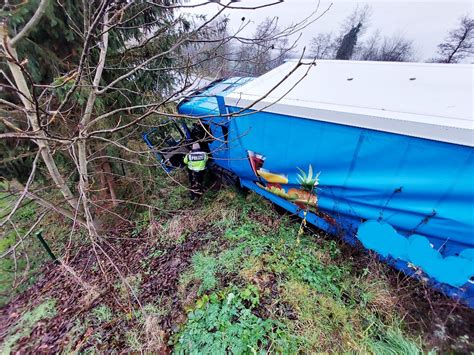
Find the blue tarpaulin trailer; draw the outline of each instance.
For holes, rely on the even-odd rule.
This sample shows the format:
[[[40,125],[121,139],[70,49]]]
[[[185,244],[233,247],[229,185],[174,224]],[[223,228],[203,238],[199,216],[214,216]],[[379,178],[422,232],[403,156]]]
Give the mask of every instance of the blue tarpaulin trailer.
[[[182,101],[178,107],[179,113],[199,118],[211,131],[215,139],[209,144],[214,163],[238,176],[241,185],[253,190],[286,209],[301,216],[307,211],[307,221],[320,228],[377,252],[384,260],[408,274],[427,281],[433,287],[474,307],[474,160],[473,65],[365,62],[343,61],[317,61],[316,65],[299,65],[291,61],[257,78],[234,78],[217,82]]]

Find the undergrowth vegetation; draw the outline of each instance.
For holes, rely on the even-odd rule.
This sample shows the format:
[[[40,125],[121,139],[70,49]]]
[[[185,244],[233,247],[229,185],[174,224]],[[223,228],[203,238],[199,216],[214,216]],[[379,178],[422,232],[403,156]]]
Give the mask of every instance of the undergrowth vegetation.
[[[427,335],[409,328],[395,289],[389,281],[386,267],[377,263],[361,267],[334,239],[307,229],[298,239],[299,221],[278,213],[272,205],[254,193],[245,194],[231,188],[210,190],[195,205],[187,198],[186,190],[177,186],[165,186],[165,179],[160,194],[167,197],[155,200],[156,209],[136,213],[136,223],[113,240],[115,249],[122,249],[122,277],[108,275],[107,284],[99,281],[106,259],[99,265],[90,254],[83,256],[87,271],[82,274],[89,284],[95,284],[94,292],[85,292],[61,297],[76,297],[63,312],[71,312],[71,304],[78,305],[63,334],[57,335],[61,341],[56,349],[79,352],[101,352],[113,349],[134,352],[173,352],[177,354],[227,354],[345,352],[357,352],[382,354],[419,353],[433,348]],[[8,334],[14,334],[16,329],[25,329],[2,340],[10,350],[18,350],[18,344],[26,342],[30,334],[56,332],[65,321],[59,315],[54,317],[51,289],[61,290],[65,286],[55,281],[43,287],[48,291],[35,291],[39,299],[51,306],[39,315],[31,316],[31,307],[25,307],[21,316],[14,321],[9,318]],[[33,323],[40,321],[41,330],[32,333]],[[463,335],[464,342],[470,342],[469,334]],[[58,301],[56,307],[66,307]]]
[[[68,223],[63,223],[64,219],[51,214],[44,214],[45,210],[30,200],[25,198],[10,221],[0,228],[0,307],[6,304],[11,298],[27,289],[36,280],[37,272],[44,262],[50,260],[48,256],[35,236],[37,232],[42,232],[45,239],[49,241],[54,240],[55,244],[51,246],[55,253],[66,243],[70,233]],[[7,184],[4,180],[0,180],[0,220],[9,215],[14,205],[15,197],[5,191]],[[32,227],[32,221],[39,222]]]
[[[297,236],[299,225],[289,218],[277,215],[269,204],[256,195],[251,194],[246,197],[231,191],[223,191],[214,196],[207,196],[210,206],[226,202],[226,215],[213,223],[225,229],[222,242],[194,255],[189,271],[181,277],[181,283],[198,282],[197,295],[201,296],[193,307],[188,310],[188,322],[184,325],[180,334],[177,349],[205,353],[212,350],[222,353],[239,349],[236,353],[252,353],[258,350],[272,349],[277,352],[300,351],[308,352],[333,351],[339,352],[354,351],[394,351],[409,348],[415,353],[421,351],[420,339],[412,338],[405,333],[394,303],[383,299],[387,295],[388,285],[368,275],[357,275],[352,272],[351,263],[340,259],[340,250],[334,241],[321,238],[309,232],[298,240]],[[254,303],[243,309],[255,315],[264,317],[243,321],[239,308],[232,309],[232,301],[241,306],[242,294],[250,288],[255,296]],[[245,332],[245,326],[253,322],[257,336],[249,340],[244,350],[241,341],[246,337],[238,332]],[[227,223],[227,213],[233,216],[231,223]],[[226,337],[219,333],[224,329],[227,335],[233,335]],[[228,320],[228,313],[233,315]]]
[[[50,299],[48,299],[31,310],[24,313],[16,324],[10,328],[4,339],[3,343],[0,348],[1,350],[1,354],[8,354],[12,352],[13,347],[17,341],[24,337],[29,335],[38,321],[52,318],[56,314],[55,301]]]
[[[176,353],[205,354],[222,354],[229,353],[238,354],[255,353],[261,349],[273,349],[273,351],[286,353],[297,350],[291,341],[284,325],[276,320],[270,319],[263,319],[253,312],[259,305],[259,290],[251,284],[242,290],[235,286],[229,287],[223,290],[206,295],[198,299],[194,308],[188,311],[188,320],[176,337],[174,351]]]

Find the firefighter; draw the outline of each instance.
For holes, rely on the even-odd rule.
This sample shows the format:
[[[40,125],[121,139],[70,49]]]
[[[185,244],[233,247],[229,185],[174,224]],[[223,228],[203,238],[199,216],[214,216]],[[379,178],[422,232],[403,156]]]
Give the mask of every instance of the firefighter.
[[[192,149],[184,158],[184,162],[187,166],[189,175],[190,192],[190,196],[193,201],[196,198],[201,196],[203,192],[203,187],[202,187],[206,166],[208,160],[208,156],[206,152],[202,151],[199,143],[195,143],[192,145]]]

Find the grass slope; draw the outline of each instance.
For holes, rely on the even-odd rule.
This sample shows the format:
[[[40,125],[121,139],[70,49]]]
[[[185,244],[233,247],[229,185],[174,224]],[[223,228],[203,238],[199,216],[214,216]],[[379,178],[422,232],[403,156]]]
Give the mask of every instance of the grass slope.
[[[44,271],[44,276],[30,289],[5,306],[0,313],[0,342],[7,344],[9,350],[28,352],[36,351],[40,345],[42,351],[85,352],[123,351],[172,352],[179,354],[225,354],[347,352],[414,354],[435,348],[449,350],[470,350],[473,336],[468,331],[472,312],[443,299],[448,309],[436,323],[434,313],[423,314],[417,302],[408,308],[406,299],[413,296],[413,281],[406,281],[401,288],[395,273],[366,254],[362,254],[331,239],[308,230],[298,238],[299,222],[277,213],[272,205],[254,193],[245,195],[232,189],[208,192],[200,202],[192,205],[183,188],[169,186],[161,192],[167,197],[155,200],[159,212],[142,212],[134,226],[117,226],[116,231],[102,240],[99,245],[109,256],[96,254],[82,241],[75,246],[76,256],[70,258],[69,265],[84,278],[83,287],[67,273],[50,263]],[[55,312],[36,312],[45,316],[28,316],[44,303],[55,306]],[[444,326],[436,336],[431,329],[440,324]],[[28,331],[16,333],[26,324]]]

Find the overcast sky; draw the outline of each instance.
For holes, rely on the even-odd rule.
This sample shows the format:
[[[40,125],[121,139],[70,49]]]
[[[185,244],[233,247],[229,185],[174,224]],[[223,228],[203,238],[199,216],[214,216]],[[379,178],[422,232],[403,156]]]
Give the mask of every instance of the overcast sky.
[[[423,0],[419,1],[399,0],[380,0],[358,1],[337,0],[329,1],[320,0],[319,14],[333,4],[328,12],[320,19],[301,31],[301,38],[299,42],[299,50],[308,45],[312,37],[319,33],[332,31],[339,32],[340,26],[345,17],[350,14],[357,4],[369,4],[373,10],[370,20],[370,26],[362,38],[363,39],[370,35],[372,31],[379,29],[383,35],[389,35],[398,34],[414,41],[417,60],[423,61],[434,56],[437,50],[436,45],[445,38],[449,30],[455,28],[459,23],[459,18],[465,14],[474,15],[474,0]],[[316,9],[318,1],[314,0],[286,0],[281,3],[273,6],[255,10],[235,10],[227,11],[231,21],[231,28],[237,30],[241,24],[241,18],[244,17],[252,22],[244,30],[243,35],[251,35],[255,29],[255,27],[267,17],[278,17],[280,26],[290,25],[303,19]],[[218,7],[217,3],[189,10],[194,13],[214,14]],[[251,6],[273,2],[272,0],[243,0],[235,6]],[[203,3],[203,0],[190,0],[191,4]]]

